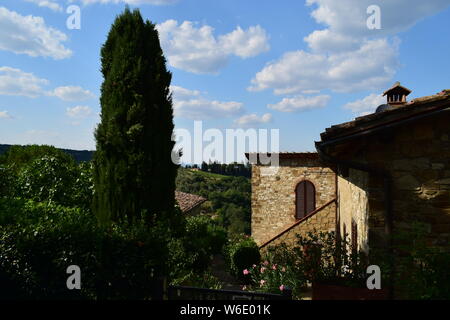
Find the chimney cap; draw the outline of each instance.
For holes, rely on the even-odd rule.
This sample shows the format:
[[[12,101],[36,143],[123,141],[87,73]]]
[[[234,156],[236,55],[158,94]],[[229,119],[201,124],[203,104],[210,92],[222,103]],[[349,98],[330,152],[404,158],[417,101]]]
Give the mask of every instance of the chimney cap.
[[[390,93],[402,93],[406,96],[410,94],[412,91],[409,89],[403,86],[401,86],[400,82],[397,81],[394,85],[383,93],[383,97],[384,96]]]

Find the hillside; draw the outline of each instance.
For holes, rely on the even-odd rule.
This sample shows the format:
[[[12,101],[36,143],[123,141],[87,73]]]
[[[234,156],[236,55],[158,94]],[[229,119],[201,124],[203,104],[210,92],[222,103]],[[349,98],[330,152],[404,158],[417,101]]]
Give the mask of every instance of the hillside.
[[[77,150],[65,149],[59,149],[69,154],[74,157],[74,159],[78,162],[86,161],[90,161],[92,159],[94,151],[82,150],[81,151]],[[11,145],[1,144],[0,145],[0,155],[6,152]]]
[[[231,234],[250,233],[251,202],[251,188],[250,179],[243,177],[226,176],[218,174],[192,170],[183,168],[179,168],[176,182],[177,190],[195,194],[202,196],[209,200],[202,205],[202,213],[210,215],[218,220]]]

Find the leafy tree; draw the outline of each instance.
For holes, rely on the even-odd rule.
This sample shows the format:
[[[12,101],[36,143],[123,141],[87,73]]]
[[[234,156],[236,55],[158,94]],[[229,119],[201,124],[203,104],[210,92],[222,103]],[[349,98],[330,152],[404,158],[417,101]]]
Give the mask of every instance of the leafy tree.
[[[74,160],[73,157],[63,151],[52,146],[44,145],[30,145],[24,146],[14,145],[10,146],[4,154],[0,156],[0,164],[3,164],[5,166],[9,166],[13,171],[17,172],[38,158],[46,156],[53,157],[57,157],[62,160],[66,162],[71,162]]]
[[[244,177],[224,176],[213,174],[193,171],[181,168],[179,168],[177,178],[177,189],[181,191],[200,195],[208,199],[206,203],[202,205],[202,213],[217,217],[221,226],[227,229],[229,235],[245,233],[250,234],[251,206],[251,187],[249,179]]]
[[[144,22],[138,9],[131,12],[127,7],[124,12],[117,17],[101,50],[102,71],[104,78],[101,90],[101,122],[96,130],[97,151],[94,156],[94,179],[95,189],[93,210],[101,221],[131,221],[145,217],[150,224],[150,217],[156,218],[156,213],[173,213],[176,171],[178,167],[170,160],[174,143],[172,139],[173,127],[173,110],[170,90],[171,74],[166,68],[166,61],[163,55],[155,25],[148,21]]]

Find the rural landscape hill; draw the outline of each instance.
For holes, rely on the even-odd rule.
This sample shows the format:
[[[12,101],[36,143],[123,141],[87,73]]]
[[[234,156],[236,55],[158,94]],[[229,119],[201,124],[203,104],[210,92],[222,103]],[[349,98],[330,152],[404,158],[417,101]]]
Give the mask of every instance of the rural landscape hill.
[[[94,151],[82,150],[61,149],[63,151],[73,156],[77,162],[88,161],[92,159]],[[0,144],[0,155],[6,152],[12,145],[2,144]]]
[[[251,190],[250,179],[246,177],[225,175],[204,171],[180,167],[177,172],[176,185],[176,189],[179,191],[190,193],[205,197],[207,200],[202,206],[201,212],[214,218],[232,234],[250,233],[250,198]],[[77,162],[89,161],[92,160],[94,151],[83,150],[61,149],[63,151],[73,156]],[[0,155],[6,152],[12,145],[0,144]]]

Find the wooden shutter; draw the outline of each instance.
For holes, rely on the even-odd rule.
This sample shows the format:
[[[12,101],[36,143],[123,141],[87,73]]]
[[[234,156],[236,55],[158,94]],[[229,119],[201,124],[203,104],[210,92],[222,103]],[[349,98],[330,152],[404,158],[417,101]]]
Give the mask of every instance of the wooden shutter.
[[[296,203],[297,201],[296,208],[296,219],[300,219],[304,217],[306,208],[305,203],[305,190],[306,192],[305,184],[304,182],[300,182],[297,187],[296,194]]]
[[[302,181],[297,185],[296,190],[296,219],[301,219],[315,210],[315,190],[314,186],[311,182],[307,181]]]
[[[306,210],[305,215],[307,215],[314,211],[315,209],[315,193],[314,186],[311,182],[307,181],[306,184],[306,191],[305,195],[306,195],[305,199],[306,205]]]

